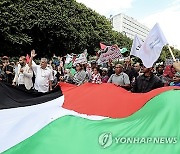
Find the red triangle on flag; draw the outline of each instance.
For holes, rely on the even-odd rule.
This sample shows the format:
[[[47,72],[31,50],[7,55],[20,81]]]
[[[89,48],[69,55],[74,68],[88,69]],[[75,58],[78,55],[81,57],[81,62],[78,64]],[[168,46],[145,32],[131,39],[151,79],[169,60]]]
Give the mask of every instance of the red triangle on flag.
[[[28,64],[30,60],[30,57],[27,53],[26,58],[26,63]]]
[[[103,51],[107,46],[102,43],[100,43],[100,46]]]

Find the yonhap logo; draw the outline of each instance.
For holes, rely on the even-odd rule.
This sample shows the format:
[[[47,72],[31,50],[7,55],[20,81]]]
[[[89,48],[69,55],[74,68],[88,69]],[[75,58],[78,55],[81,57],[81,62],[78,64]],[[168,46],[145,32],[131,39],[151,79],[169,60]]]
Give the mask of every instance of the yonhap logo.
[[[178,143],[178,138],[175,136],[163,136],[165,137],[159,136],[141,136],[143,137],[137,136],[138,137],[132,136],[133,137],[129,136],[114,136],[114,138],[111,132],[105,132],[103,133],[99,136],[98,141],[100,146],[105,149],[105,148],[109,147],[113,144],[120,144],[118,145],[127,144],[174,144]]]
[[[104,148],[106,148],[110,146],[111,146],[111,145],[113,141],[112,133],[108,132],[104,133],[102,133],[99,137],[99,145]]]

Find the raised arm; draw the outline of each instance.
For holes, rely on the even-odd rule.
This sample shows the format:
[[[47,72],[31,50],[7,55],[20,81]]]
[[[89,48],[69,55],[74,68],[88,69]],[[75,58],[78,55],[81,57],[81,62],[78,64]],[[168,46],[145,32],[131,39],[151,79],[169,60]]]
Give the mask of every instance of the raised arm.
[[[31,52],[31,55],[30,60],[28,65],[30,66],[28,67],[32,67],[32,63],[33,59],[37,54],[36,55],[34,48]]]

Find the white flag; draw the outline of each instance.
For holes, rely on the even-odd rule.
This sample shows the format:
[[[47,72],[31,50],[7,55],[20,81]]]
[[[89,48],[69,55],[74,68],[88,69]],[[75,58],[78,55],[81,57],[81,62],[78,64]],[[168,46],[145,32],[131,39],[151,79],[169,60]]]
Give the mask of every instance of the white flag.
[[[72,56],[68,54],[66,56],[65,64],[67,64],[71,62],[72,60]]]
[[[139,51],[139,57],[142,61],[144,66],[147,68],[148,68],[152,67],[154,63],[159,57],[162,49],[164,45],[168,44],[166,39],[163,33],[160,28],[159,24],[157,22],[154,27],[153,27],[149,33],[149,34],[146,39]]]
[[[77,66],[75,65],[79,63],[83,64],[87,63],[87,58],[86,54],[88,54],[84,52],[82,53],[77,55],[75,61],[73,62],[73,66]]]
[[[137,34],[136,34],[134,38],[131,50],[130,55],[135,55],[133,56],[139,57],[139,51],[143,43],[143,41],[139,38]]]

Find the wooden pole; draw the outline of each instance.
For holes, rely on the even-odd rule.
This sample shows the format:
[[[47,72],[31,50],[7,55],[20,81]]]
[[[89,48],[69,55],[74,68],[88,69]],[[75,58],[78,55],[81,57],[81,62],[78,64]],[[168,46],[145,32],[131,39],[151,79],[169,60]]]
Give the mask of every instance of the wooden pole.
[[[174,63],[176,60],[172,51],[169,45],[168,46],[169,50],[173,59]]]

